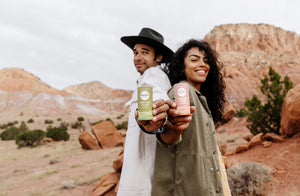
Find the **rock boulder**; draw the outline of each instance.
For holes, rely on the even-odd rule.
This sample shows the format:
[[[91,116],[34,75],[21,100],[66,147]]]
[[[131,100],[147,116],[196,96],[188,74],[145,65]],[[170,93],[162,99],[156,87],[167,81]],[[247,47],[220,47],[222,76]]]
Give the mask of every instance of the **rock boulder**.
[[[81,133],[78,138],[81,145],[83,149],[85,149],[90,150],[88,149],[96,150],[100,149],[100,147],[95,139],[91,134],[86,131],[85,131]]]
[[[97,124],[92,127],[92,132],[95,136],[99,143],[102,148],[109,148],[114,147],[123,146],[124,142],[122,137],[114,125],[112,121],[104,121]]]
[[[288,92],[284,100],[283,107],[282,105],[281,121],[281,125],[280,134],[285,137],[291,137],[296,134],[300,132],[300,84],[298,84]]]

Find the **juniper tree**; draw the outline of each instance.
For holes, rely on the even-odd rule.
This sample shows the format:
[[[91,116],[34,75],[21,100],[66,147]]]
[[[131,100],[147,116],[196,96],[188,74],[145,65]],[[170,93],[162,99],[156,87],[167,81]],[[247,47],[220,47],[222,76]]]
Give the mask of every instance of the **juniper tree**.
[[[247,98],[245,104],[248,113],[248,117],[247,121],[251,123],[247,127],[250,129],[251,133],[255,135],[262,132],[262,133],[273,132],[279,134],[280,125],[281,117],[281,110],[284,99],[288,91],[292,88],[293,84],[290,80],[288,76],[284,76],[284,80],[280,81],[281,77],[278,73],[277,74],[271,66],[269,69],[268,76],[265,76],[261,81],[260,91],[266,96],[266,102],[263,106],[261,99],[260,101],[257,96],[254,95],[251,100]]]

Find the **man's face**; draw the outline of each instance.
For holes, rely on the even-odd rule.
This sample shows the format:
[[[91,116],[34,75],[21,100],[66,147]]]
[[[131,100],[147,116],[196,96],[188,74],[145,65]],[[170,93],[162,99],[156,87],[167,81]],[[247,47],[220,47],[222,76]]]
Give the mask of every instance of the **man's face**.
[[[154,48],[148,45],[140,43],[137,44],[136,43],[133,49],[134,57],[134,63],[137,70],[141,75],[145,72],[148,68],[153,67],[159,64],[158,58],[155,59],[155,52]]]

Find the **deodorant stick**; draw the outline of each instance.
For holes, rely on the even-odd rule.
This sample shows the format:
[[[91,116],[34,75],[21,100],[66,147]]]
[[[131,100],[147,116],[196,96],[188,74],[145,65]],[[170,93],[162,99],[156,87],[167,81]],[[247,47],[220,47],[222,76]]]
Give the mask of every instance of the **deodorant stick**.
[[[138,120],[152,120],[153,116],[152,108],[153,102],[153,100],[152,87],[138,87]]]
[[[177,109],[176,109],[179,113],[179,115],[190,115],[190,107],[189,92],[189,88],[187,83],[178,83],[174,85],[175,97],[175,102],[177,106]]]

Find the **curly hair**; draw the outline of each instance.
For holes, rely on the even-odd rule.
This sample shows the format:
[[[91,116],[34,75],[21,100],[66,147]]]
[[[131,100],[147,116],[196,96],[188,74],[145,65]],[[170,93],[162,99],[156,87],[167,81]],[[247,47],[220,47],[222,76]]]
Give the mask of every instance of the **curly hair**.
[[[188,41],[181,47],[176,51],[170,62],[164,69],[168,76],[172,85],[176,84],[182,80],[187,80],[184,71],[185,67],[184,60],[188,51],[192,48],[197,47],[200,51],[204,51],[206,55],[207,61],[210,67],[208,75],[205,82],[201,84],[200,93],[205,96],[212,115],[215,123],[222,121],[222,115],[224,108],[225,102],[226,102],[224,93],[225,89],[225,85],[222,74],[221,75],[220,68],[221,64],[217,59],[215,52],[214,52],[206,41],[192,39]]]

